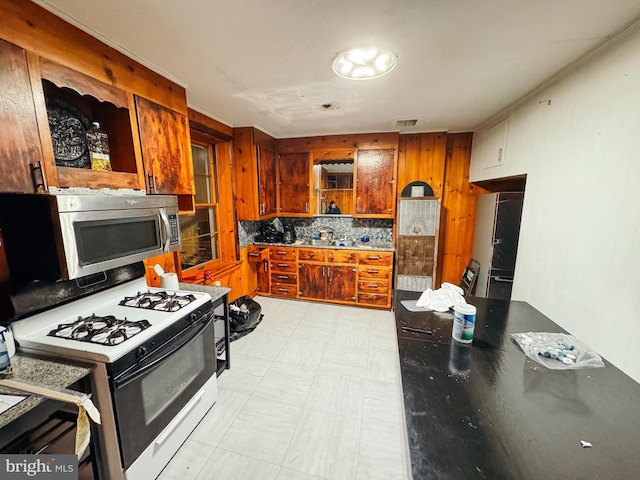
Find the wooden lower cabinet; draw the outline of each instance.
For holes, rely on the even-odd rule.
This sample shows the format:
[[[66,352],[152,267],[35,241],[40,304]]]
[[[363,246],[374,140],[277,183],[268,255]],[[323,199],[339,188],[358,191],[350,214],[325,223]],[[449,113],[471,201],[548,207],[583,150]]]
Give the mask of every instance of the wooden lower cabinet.
[[[372,306],[390,308],[391,304],[391,285],[393,258],[393,252],[358,252],[358,284],[357,303],[366,306]]]
[[[270,291],[272,295],[287,297],[297,297],[298,292],[297,259],[297,253],[295,248],[270,248],[270,262],[269,266],[270,276]]]
[[[356,274],[356,270],[355,266],[349,265],[336,265],[314,264],[299,262],[299,297],[353,303],[355,300]]]
[[[345,302],[352,302],[356,300],[355,293],[356,275],[357,271],[356,267],[351,265],[344,266],[336,265],[327,266],[327,280],[326,299]]]
[[[391,290],[393,262],[393,252],[384,252],[321,248],[316,249],[287,247],[269,247],[268,273],[258,269],[258,278],[259,292],[281,297],[314,300],[389,309],[391,305]],[[265,285],[261,287],[261,278]]]

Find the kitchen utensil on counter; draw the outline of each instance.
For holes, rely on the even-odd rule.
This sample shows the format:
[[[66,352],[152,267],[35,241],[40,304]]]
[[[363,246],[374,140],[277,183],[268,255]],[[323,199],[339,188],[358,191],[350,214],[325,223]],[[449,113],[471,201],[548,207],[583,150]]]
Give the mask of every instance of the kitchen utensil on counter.
[[[284,231],[283,236],[283,243],[290,244],[294,243],[296,240],[296,236],[295,231],[293,225],[289,224],[284,224],[283,227]]]

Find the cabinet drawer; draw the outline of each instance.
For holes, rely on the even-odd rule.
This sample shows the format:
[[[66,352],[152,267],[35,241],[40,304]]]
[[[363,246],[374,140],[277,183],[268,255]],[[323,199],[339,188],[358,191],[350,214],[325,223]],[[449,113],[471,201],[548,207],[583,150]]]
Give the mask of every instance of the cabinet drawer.
[[[391,269],[386,267],[366,266],[358,266],[358,272],[359,278],[366,278],[388,280],[391,274]]]
[[[358,285],[358,292],[382,293],[387,294],[389,291],[389,282],[386,280],[382,280],[373,279],[369,280],[359,280]]]
[[[390,306],[390,302],[389,295],[378,294],[370,293],[358,293],[358,298],[357,303],[360,304],[377,306],[388,307]]]
[[[351,251],[337,250],[331,250],[327,252],[327,262],[332,263],[345,263],[349,264],[356,263],[357,256],[355,252]]]
[[[270,259],[273,260],[296,261],[296,249],[290,248],[270,248]]]
[[[272,272],[286,272],[297,273],[297,267],[295,261],[289,261],[291,262],[283,261],[272,261],[270,264],[270,268]]]
[[[279,283],[293,285],[297,284],[297,275],[288,273],[271,273],[271,281],[272,285],[281,284]]]
[[[325,250],[321,249],[308,249],[298,249],[298,260],[325,262]]]
[[[393,253],[387,252],[370,252],[366,253],[358,253],[358,260],[359,264],[368,265],[387,266],[391,266],[392,264]]]
[[[297,297],[297,285],[281,284],[271,284],[271,294],[274,295],[290,297]]]
[[[247,258],[249,262],[256,263],[260,263],[260,262],[269,258],[269,250],[262,248],[255,248],[249,250],[247,254]]]

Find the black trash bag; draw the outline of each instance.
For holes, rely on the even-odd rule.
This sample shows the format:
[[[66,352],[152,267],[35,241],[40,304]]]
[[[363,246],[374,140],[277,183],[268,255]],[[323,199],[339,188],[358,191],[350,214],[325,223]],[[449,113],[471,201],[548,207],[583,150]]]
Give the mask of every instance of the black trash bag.
[[[247,296],[242,296],[229,304],[229,314],[230,330],[231,334],[253,330],[260,322],[262,320],[261,307],[256,301]]]

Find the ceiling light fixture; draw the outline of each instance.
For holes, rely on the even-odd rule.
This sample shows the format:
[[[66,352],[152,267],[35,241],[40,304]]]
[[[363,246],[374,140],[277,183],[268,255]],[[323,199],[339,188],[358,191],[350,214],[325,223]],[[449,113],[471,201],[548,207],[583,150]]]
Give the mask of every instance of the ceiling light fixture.
[[[347,49],[337,54],[333,61],[332,66],[333,71],[338,75],[344,78],[358,80],[376,78],[382,76],[390,71],[395,67],[397,57],[394,53],[387,49],[379,46],[371,45],[366,45]]]

